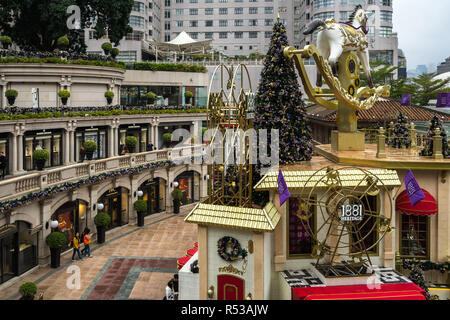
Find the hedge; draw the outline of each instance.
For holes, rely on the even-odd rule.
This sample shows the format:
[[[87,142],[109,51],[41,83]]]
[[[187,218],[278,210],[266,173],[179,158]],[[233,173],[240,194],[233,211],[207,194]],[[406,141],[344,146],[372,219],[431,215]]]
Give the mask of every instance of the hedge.
[[[206,67],[204,66],[184,64],[180,64],[158,63],[151,63],[143,62],[141,63],[133,63],[134,70],[158,71],[170,71],[187,72],[191,72],[204,73],[208,72]]]
[[[92,60],[63,60],[58,57],[36,58],[11,57],[2,57],[0,60],[0,64],[19,63],[17,64],[23,63],[44,64],[48,63],[49,64],[64,64],[85,65],[94,66],[109,67],[125,69],[125,64],[121,62],[104,61]]]

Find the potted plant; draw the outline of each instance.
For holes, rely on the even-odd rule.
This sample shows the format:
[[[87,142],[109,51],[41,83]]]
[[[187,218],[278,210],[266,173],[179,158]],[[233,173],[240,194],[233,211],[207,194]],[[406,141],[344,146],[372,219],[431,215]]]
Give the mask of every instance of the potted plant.
[[[42,171],[45,165],[45,162],[49,159],[50,155],[49,151],[41,148],[34,150],[32,155],[36,165],[37,169],[37,170]]]
[[[83,144],[84,150],[87,160],[92,160],[93,154],[96,150],[97,151],[98,146],[96,142],[92,140],[85,140]]]
[[[163,141],[167,148],[168,147],[169,147],[172,141],[172,134],[170,133],[164,133],[163,136]]]
[[[34,300],[34,296],[36,295],[37,291],[37,286],[32,282],[25,282],[20,286],[19,291],[22,297],[21,296],[20,300]]]
[[[107,100],[108,105],[110,105],[112,102],[113,101],[114,93],[113,91],[107,90],[104,95]]]
[[[138,218],[137,222],[138,222],[137,226],[143,226],[144,224],[144,219],[145,215],[147,212],[147,201],[143,200],[136,200],[134,204],[134,208],[137,212]]]
[[[58,93],[58,95],[61,99],[62,104],[65,106],[67,104],[68,98],[69,98],[71,94],[70,95],[70,91],[66,90],[60,90]]]
[[[134,153],[135,149],[136,144],[137,146],[138,139],[134,136],[127,136],[125,140],[125,145],[126,143],[127,148],[130,153]]]
[[[101,244],[105,242],[105,232],[111,221],[110,217],[107,213],[103,212],[98,212],[94,219],[94,222],[97,228],[97,243]]]
[[[54,231],[56,232],[51,232],[46,238],[46,243],[49,247],[51,252],[51,267],[54,268],[58,268],[60,265],[60,260],[61,248],[65,245],[67,244],[67,240],[64,234],[58,231]]]
[[[120,54],[120,50],[117,48],[112,48],[110,53],[112,58],[114,59]]]
[[[156,94],[150,91],[150,92],[147,93],[146,96],[148,104],[154,104],[154,102],[156,98]]]
[[[66,36],[62,36],[57,39],[57,45],[60,49],[64,50],[65,49],[69,46],[70,43],[68,37]]]
[[[104,43],[103,43],[101,47],[105,54],[106,55],[110,55],[108,54],[112,51],[113,47],[111,43],[107,42],[106,42]]]
[[[13,106],[18,95],[18,91],[13,89],[10,89],[5,91],[5,95],[8,101],[8,104],[12,106]]]
[[[183,191],[178,188],[177,188],[172,191],[171,195],[173,199],[173,204],[174,208],[173,210],[174,214],[178,214],[180,210],[181,201],[183,197]]]
[[[1,42],[4,49],[8,49],[11,44],[12,44],[12,40],[11,37],[7,36],[4,36],[0,37],[0,44]]]
[[[184,93],[185,99],[186,104],[191,104],[191,100],[193,96],[193,93],[189,91],[187,91]]]

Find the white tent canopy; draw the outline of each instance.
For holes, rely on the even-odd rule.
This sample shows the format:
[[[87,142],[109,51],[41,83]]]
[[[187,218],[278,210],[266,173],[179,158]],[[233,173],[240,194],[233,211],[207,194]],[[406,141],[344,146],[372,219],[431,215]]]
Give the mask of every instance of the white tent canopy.
[[[197,41],[193,39],[183,30],[176,38],[168,42],[163,42],[149,41],[149,45],[150,44],[157,59],[159,54],[168,55],[175,54],[175,56],[180,53],[183,57],[184,61],[184,54],[204,54],[211,50],[211,44],[212,40]]]

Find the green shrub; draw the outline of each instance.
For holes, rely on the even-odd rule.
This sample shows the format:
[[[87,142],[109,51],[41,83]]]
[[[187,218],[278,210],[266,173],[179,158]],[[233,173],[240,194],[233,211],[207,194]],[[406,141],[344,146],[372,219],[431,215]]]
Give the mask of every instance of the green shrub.
[[[97,227],[106,227],[110,224],[111,220],[110,216],[104,212],[98,212],[94,219],[94,222]]]
[[[147,201],[143,200],[138,200],[134,202],[134,209],[138,212],[147,212]]]
[[[193,93],[190,91],[186,91],[184,94],[185,98],[192,98],[193,97]]]
[[[65,47],[69,46],[69,40],[67,36],[62,36],[57,39],[57,45],[61,47]]]
[[[19,289],[19,293],[23,296],[27,297],[31,297],[35,295],[37,292],[37,286],[32,282],[26,282],[22,284]]]
[[[177,188],[172,191],[171,195],[174,200],[182,200],[183,196],[183,191]]]
[[[170,133],[167,133],[163,134],[163,140],[166,144],[170,144],[172,141],[172,134]]]
[[[138,139],[134,136],[127,136],[125,140],[125,144],[130,147],[134,147],[138,143]]]
[[[120,54],[120,50],[117,48],[112,48],[111,52],[111,56],[114,58],[115,58]]]
[[[57,249],[62,247],[67,244],[67,240],[64,234],[60,232],[56,231],[51,233],[46,237],[46,244],[52,249]]]
[[[114,92],[109,90],[107,90],[104,95],[106,99],[107,98],[111,98],[111,100],[114,96]]]
[[[159,71],[168,71],[189,72],[193,72],[204,73],[208,72],[206,67],[204,66],[184,64],[157,63],[140,62],[142,63],[134,63],[134,70]]]
[[[4,36],[0,37],[0,43],[5,44],[12,44],[12,40],[11,37],[7,36]]]
[[[96,142],[92,140],[87,140],[85,141],[84,141],[83,145],[85,152],[95,152],[97,150],[98,146]]]
[[[18,91],[13,89],[10,89],[5,91],[5,96],[9,98],[10,97],[12,97],[17,98],[18,94]]]
[[[102,49],[103,51],[104,49],[105,54],[107,54],[112,51],[113,47],[111,43],[107,42],[103,43],[101,47]]]
[[[63,60],[59,58],[54,57],[40,58],[34,58],[12,57],[7,57],[3,58],[0,58],[0,64],[17,63],[25,63],[44,64],[48,63],[49,64],[64,64],[85,65],[105,67],[111,67],[115,68],[126,69],[126,65],[122,62],[118,62],[93,60],[80,60],[82,59],[74,60]]]
[[[156,99],[156,94],[150,91],[150,92],[147,93],[146,96],[147,99],[152,99],[152,100]]]
[[[36,160],[48,160],[50,155],[49,151],[44,149],[37,149],[33,151],[33,159]]]
[[[66,90],[61,90],[58,92],[58,96],[61,98],[69,98],[71,96],[70,91]]]

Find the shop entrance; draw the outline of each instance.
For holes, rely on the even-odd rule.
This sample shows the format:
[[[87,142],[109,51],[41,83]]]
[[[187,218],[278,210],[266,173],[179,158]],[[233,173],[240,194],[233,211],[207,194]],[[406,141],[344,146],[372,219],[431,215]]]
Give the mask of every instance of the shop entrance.
[[[218,300],[244,300],[244,291],[245,287],[243,279],[234,276],[228,275],[218,275]]]
[[[119,188],[111,189],[102,195],[98,202],[104,204],[104,212],[108,214],[111,218],[111,222],[107,229],[108,230],[112,229],[116,227],[121,226],[128,223],[128,189],[120,187]]]
[[[147,212],[146,216],[152,214],[161,212],[165,210],[165,203],[164,199],[165,191],[165,181],[159,178],[156,178],[152,180],[148,180],[141,185],[139,189],[143,191],[143,196],[139,198],[147,202]]]
[[[0,283],[5,282],[18,275],[17,265],[18,239],[18,234],[17,229],[15,225],[5,225],[0,228]]]
[[[74,236],[77,232],[82,233],[86,224],[86,218],[87,202],[80,200],[75,201],[67,202],[56,210],[54,214],[51,217],[52,220],[58,221],[58,225],[57,230],[65,235],[67,241],[65,246],[61,248],[63,252],[64,251],[70,249],[70,245]]]

